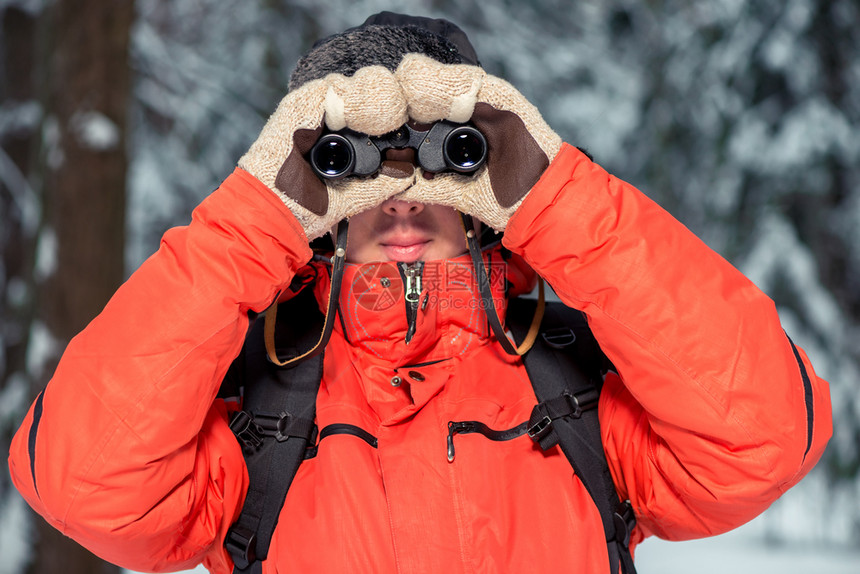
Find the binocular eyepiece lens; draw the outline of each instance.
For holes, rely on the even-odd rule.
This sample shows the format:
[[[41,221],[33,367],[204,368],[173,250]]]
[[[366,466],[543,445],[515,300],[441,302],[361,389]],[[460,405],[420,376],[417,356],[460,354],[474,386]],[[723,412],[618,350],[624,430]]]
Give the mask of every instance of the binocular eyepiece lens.
[[[444,158],[447,165],[452,170],[463,173],[470,173],[475,171],[484,163],[487,153],[487,144],[483,135],[473,127],[463,126],[455,129],[446,137],[443,150]]]
[[[321,177],[329,179],[345,176],[351,174],[355,161],[355,157],[352,144],[341,135],[332,133],[322,137],[312,149],[310,163],[315,172]]]
[[[441,121],[434,124],[426,131],[416,129],[407,124],[395,131],[383,136],[369,136],[346,129],[325,134],[314,145],[307,158],[315,174],[326,181],[351,176],[370,176],[379,170],[386,150],[411,148],[416,151],[417,164],[426,171],[433,173],[447,171],[469,174],[476,172],[486,161],[488,150],[487,141],[480,131],[470,125]]]

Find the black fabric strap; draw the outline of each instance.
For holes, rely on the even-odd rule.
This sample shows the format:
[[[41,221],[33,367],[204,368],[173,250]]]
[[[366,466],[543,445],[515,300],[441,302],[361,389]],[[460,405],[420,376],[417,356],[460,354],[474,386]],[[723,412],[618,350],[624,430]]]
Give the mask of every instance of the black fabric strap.
[[[505,352],[515,356],[520,355],[507,336],[496,311],[493,300],[491,286],[471,217],[465,214],[461,214],[461,220],[466,233],[466,238],[475,273],[477,284],[482,300],[484,310],[490,327]]]
[[[584,314],[559,303],[550,303],[547,307],[541,327],[542,335],[523,360],[539,403],[532,415],[529,433],[542,448],[558,444],[599,510],[608,547],[610,572],[614,574],[621,568],[624,574],[634,574],[635,570],[628,546],[630,533],[636,521],[631,508],[620,501],[603,451],[597,405],[604,372],[610,365],[590,331]],[[523,338],[536,302],[525,299],[514,299],[509,304],[507,322],[517,341]]]
[[[246,383],[243,399],[243,409],[230,423],[242,446],[249,474],[249,489],[239,518],[228,533],[225,545],[234,560],[236,573],[249,574],[267,557],[272,536],[289,487],[309,445],[313,443],[316,398],[322,376],[323,352],[283,368],[268,360],[263,335],[263,320],[258,320],[251,328],[242,354],[236,364],[242,367],[242,378]],[[279,352],[291,356],[297,356],[314,345],[323,327],[324,320],[311,289],[305,289],[289,301],[282,304],[275,332],[275,341]]]

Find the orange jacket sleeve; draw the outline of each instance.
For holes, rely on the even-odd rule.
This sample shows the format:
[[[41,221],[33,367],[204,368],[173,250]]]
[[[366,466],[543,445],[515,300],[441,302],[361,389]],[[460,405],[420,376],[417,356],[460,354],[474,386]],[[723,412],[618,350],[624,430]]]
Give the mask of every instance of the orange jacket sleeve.
[[[194,211],[190,225],[166,232],[159,249],[117,292],[100,315],[69,344],[50,383],[36,401],[14,439],[9,462],[13,481],[29,503],[51,524],[107,560],[132,569],[157,570],[191,567],[222,536],[234,519],[247,487],[247,474],[238,444],[227,426],[225,405],[214,399],[228,366],[241,349],[248,322],[247,311],[262,311],[311,256],[304,233],[292,214],[268,189],[239,168]],[[227,563],[223,551],[209,556],[223,569]]]
[[[832,431],[828,384],[817,377],[803,351],[794,345],[782,328],[773,303],[746,278],[641,192],[607,173],[574,148],[566,145],[510,222],[503,242],[542,275],[566,304],[586,312],[593,331],[621,375],[607,378],[599,409],[606,453],[621,496],[632,500],[643,533],[679,540],[726,531],[756,516],[816,464]]]

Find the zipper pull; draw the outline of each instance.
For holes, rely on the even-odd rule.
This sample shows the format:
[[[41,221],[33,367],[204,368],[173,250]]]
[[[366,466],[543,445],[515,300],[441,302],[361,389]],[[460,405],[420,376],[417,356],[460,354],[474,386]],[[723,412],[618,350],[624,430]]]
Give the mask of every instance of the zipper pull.
[[[402,279],[405,285],[405,308],[407,323],[407,330],[404,342],[408,345],[414,335],[417,323],[417,314],[421,290],[421,281],[423,270],[423,262],[420,261],[409,264],[401,261],[398,266]]]
[[[405,292],[405,297],[407,302],[414,304],[418,302],[421,290],[421,269],[420,265],[405,266],[406,287]]]
[[[448,425],[447,448],[447,458],[449,463],[454,462],[455,453],[454,444],[453,442],[454,434],[459,433],[467,433],[473,431],[474,425],[470,422],[465,421],[459,422],[449,421]]]

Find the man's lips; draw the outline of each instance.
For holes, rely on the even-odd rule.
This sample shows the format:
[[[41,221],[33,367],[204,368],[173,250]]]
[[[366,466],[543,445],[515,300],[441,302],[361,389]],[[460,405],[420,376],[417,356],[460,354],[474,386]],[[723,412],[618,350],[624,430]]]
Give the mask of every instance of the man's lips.
[[[411,262],[418,260],[432,240],[424,237],[415,237],[407,236],[405,237],[394,237],[386,239],[380,242],[380,246],[388,258],[395,261]]]

